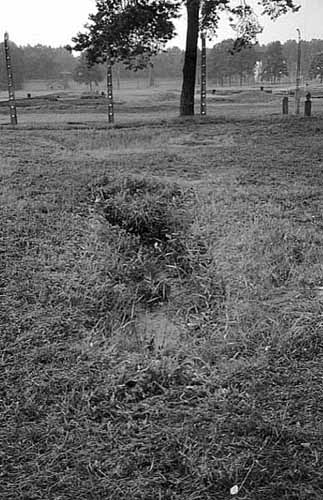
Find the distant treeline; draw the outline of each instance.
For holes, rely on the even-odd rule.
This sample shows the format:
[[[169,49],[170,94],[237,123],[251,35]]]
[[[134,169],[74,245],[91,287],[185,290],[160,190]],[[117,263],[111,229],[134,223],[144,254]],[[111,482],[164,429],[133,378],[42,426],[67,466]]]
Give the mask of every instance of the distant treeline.
[[[298,45],[295,40],[289,40],[283,44],[277,41],[264,45],[256,45],[249,48],[245,48],[237,52],[233,51],[234,39],[227,39],[207,49],[207,68],[208,78],[219,85],[228,84],[239,84],[256,82],[254,80],[275,83],[282,80],[295,81],[296,76]],[[304,80],[317,77],[323,78],[323,39],[314,39],[310,41],[301,41],[301,74]],[[167,77],[172,78],[181,78],[185,52],[176,47],[159,54],[153,61],[153,75],[157,78]],[[133,72],[128,72],[124,70],[120,72],[130,78],[137,77]],[[149,69],[138,72],[149,78]],[[201,57],[199,51],[197,59]],[[320,61],[318,67],[316,61]]]
[[[228,39],[216,44],[211,48],[207,49],[207,64],[208,78],[218,84],[238,84],[249,83],[256,80],[274,82],[284,79],[295,80],[297,61],[297,43],[294,39],[283,43],[275,42],[265,45],[258,45],[233,53],[232,51],[234,40]],[[19,47],[11,42],[11,52],[16,88],[21,88],[25,81],[38,79],[50,81],[56,80],[61,81],[72,78],[79,82],[81,59],[72,55],[64,47],[54,48],[42,45]],[[153,84],[154,80],[160,78],[181,79],[184,56],[184,51],[177,47],[173,47],[157,55],[152,61],[153,69],[147,69],[136,72],[125,69],[121,63],[114,67],[114,75],[118,83],[124,79],[130,79],[147,78],[147,83]],[[301,73],[305,79],[318,76],[322,77],[323,72],[318,72],[316,60],[323,51],[323,40],[316,39],[302,42]],[[7,80],[4,59],[4,46],[0,43],[0,57],[3,63],[0,63],[0,88],[5,89]],[[96,74],[101,74],[101,78],[97,77],[94,81],[103,80],[105,73],[104,65],[96,68]]]
[[[77,59],[72,56],[64,47],[54,48],[42,45],[19,47],[10,42],[10,50],[14,72],[15,84],[16,88],[21,88],[26,80],[36,79],[49,80],[61,79],[64,72],[72,73],[77,63]],[[1,60],[0,67],[0,88],[5,89],[7,81],[4,54],[4,46],[0,43],[0,56]]]
[[[272,42],[266,45],[257,45],[243,49],[239,52],[233,53],[232,50],[234,40],[229,39],[217,44],[208,51],[208,77],[219,84],[237,84],[250,83],[255,81],[276,83],[282,81],[295,81],[296,77],[297,64],[298,44],[295,40],[289,40],[283,44],[278,41]],[[301,75],[304,80],[314,78],[318,76],[322,77],[323,71],[323,63],[321,68],[317,66],[316,61],[322,60],[323,46],[323,40],[317,39],[310,40],[301,42]]]

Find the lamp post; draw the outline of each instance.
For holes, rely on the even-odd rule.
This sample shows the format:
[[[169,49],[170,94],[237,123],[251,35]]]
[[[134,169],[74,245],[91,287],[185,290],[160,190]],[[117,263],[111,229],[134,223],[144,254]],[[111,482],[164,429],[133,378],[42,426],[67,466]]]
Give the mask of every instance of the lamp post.
[[[296,115],[300,115],[300,81],[301,61],[301,33],[299,28],[297,28],[298,36],[298,44],[297,61],[296,80],[295,101],[295,111]]]

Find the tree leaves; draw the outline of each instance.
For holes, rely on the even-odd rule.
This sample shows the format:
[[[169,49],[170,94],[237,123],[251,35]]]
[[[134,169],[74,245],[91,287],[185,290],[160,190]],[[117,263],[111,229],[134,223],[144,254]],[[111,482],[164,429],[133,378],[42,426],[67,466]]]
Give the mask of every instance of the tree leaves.
[[[173,20],[179,16],[179,10],[182,5],[186,5],[188,24],[186,49],[184,62],[180,112],[183,116],[194,114],[195,77],[196,72],[198,32],[203,31],[211,38],[216,32],[220,16],[223,11],[230,13],[236,21],[234,25],[237,32],[237,39],[232,52],[236,52],[255,43],[257,35],[262,29],[252,8],[243,0],[239,6],[232,0],[131,0],[96,0],[97,12],[90,16],[90,23],[86,26],[87,32],[78,34],[73,40],[76,45],[72,48],[77,51],[87,51],[88,59],[91,64],[103,62],[109,58],[112,64],[121,60],[128,69],[142,69],[149,64],[151,56],[157,54],[166,43],[174,37],[175,31]],[[290,10],[297,12],[300,7],[296,5],[294,0],[258,0],[258,4],[264,7],[263,13],[268,15],[273,19]]]
[[[263,14],[269,15],[271,19],[276,19],[280,16],[287,13],[290,9],[293,12],[298,12],[301,7],[299,5],[295,5],[295,0],[262,0],[257,3],[265,8],[264,9]]]
[[[288,71],[287,64],[283,56],[282,44],[278,41],[273,42],[267,46],[264,59],[264,66],[262,74],[262,80],[271,80],[275,82],[283,76],[288,76]]]
[[[97,13],[90,15],[90,22],[86,27],[88,31],[84,33],[80,33],[72,39],[75,44],[73,50],[80,51],[87,50],[88,59],[91,64],[104,62],[109,54],[112,63],[122,61],[129,69],[141,69],[147,65],[152,55],[157,54],[160,50],[175,34],[175,28],[172,20],[177,17],[180,4],[177,0],[139,0],[135,2],[125,3],[119,0],[97,0]]]
[[[104,74],[99,66],[95,65],[90,67],[88,61],[86,52],[83,52],[78,63],[73,72],[73,80],[79,83],[83,83],[88,85],[92,88],[92,82],[96,84],[104,79]]]
[[[87,31],[79,33],[72,39],[75,45],[72,49],[78,51],[87,50],[88,60],[92,64],[105,62],[108,53],[112,63],[121,61],[130,69],[141,69],[147,66],[152,55],[158,53],[165,44],[175,36],[175,29],[173,20],[178,17],[180,8],[187,1],[183,0],[137,0],[133,1],[117,0],[96,0],[97,11],[89,16],[89,22],[85,27]],[[252,7],[243,0],[238,6],[231,0],[198,0],[200,7],[200,30],[206,32],[211,39],[216,33],[219,20],[222,12],[227,11],[231,16],[232,27],[237,31],[237,38],[232,52],[236,52],[255,43],[257,35],[263,30]],[[258,0],[258,4],[263,6],[263,13],[274,19],[290,10],[294,12],[298,11],[301,6],[296,5],[294,0]]]
[[[319,52],[319,53],[315,55],[311,62],[311,64],[309,70],[309,75],[311,78],[315,78],[319,76],[322,83],[323,77],[323,52]]]

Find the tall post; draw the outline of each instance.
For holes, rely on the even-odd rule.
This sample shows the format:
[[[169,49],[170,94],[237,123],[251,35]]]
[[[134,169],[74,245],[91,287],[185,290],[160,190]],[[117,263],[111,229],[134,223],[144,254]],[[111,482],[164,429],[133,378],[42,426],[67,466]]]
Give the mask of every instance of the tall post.
[[[107,56],[107,87],[108,109],[108,122],[110,123],[114,123],[114,113],[113,92],[112,70],[112,68],[111,59],[108,51]]]
[[[151,64],[149,65],[148,82],[148,87],[153,87],[154,85],[154,71],[153,64]]]
[[[288,115],[288,96],[285,96],[283,99],[282,103],[282,107],[283,113],[284,115]]]
[[[6,64],[7,71],[8,89],[9,97],[10,119],[12,125],[17,125],[17,113],[16,108],[15,93],[13,75],[11,59],[10,55],[9,42],[9,37],[8,33],[4,33],[4,44]]]
[[[300,84],[301,64],[301,33],[299,28],[297,28],[298,36],[298,44],[297,61],[296,80],[295,101],[295,111],[296,115],[300,115]]]
[[[311,115],[311,109],[312,103],[311,98],[311,94],[309,91],[306,95],[305,108],[305,116],[310,117]]]
[[[206,115],[206,37],[204,32],[202,32],[201,35],[201,88],[200,86],[201,91],[200,110],[200,114],[204,116]]]

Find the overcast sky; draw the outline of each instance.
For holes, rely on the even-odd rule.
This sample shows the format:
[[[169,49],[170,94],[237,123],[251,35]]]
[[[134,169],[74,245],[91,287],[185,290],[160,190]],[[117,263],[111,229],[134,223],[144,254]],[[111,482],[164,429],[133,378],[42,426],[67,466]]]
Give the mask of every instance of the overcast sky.
[[[19,45],[38,44],[50,45],[54,47],[65,45],[71,42],[71,37],[81,30],[87,21],[89,13],[94,12],[96,0],[0,0],[0,37],[2,38],[5,31],[9,32],[10,39]],[[296,38],[296,27],[300,28],[304,39],[309,40],[313,38],[323,38],[323,0],[297,0],[303,6],[299,14],[289,14],[274,22],[262,17],[261,22],[264,26],[264,32],[259,38],[260,43],[267,43],[274,40],[284,40]],[[176,45],[184,49],[185,37],[185,21],[184,16],[177,24],[178,36],[171,42],[171,46]],[[221,24],[218,36],[211,45],[225,38],[233,37],[234,33],[224,20]],[[251,4],[255,4],[257,0],[249,0]]]

